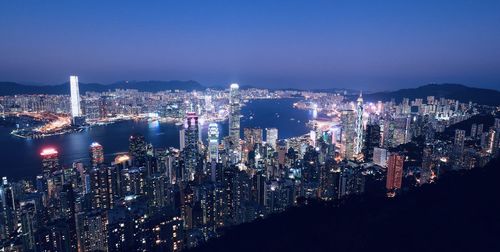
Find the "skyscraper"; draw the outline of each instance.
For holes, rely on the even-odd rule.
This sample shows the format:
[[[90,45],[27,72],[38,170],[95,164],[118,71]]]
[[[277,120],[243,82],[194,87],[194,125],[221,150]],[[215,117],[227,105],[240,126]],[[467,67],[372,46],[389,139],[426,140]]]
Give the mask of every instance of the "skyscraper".
[[[240,104],[239,89],[239,85],[236,83],[234,83],[230,85],[230,95],[229,102],[230,106],[229,123],[229,136],[235,141],[240,139]]]
[[[278,137],[278,129],[276,128],[266,128],[266,143],[273,147],[274,150],[276,150]]]
[[[213,161],[218,162],[218,156],[219,134],[218,125],[215,123],[210,123],[208,129],[208,137],[209,161]]]
[[[78,76],[70,76],[70,96],[71,110],[71,114],[73,121],[73,123],[75,123],[75,119],[81,116],[81,107],[80,102],[81,100],[79,90]]]
[[[146,164],[147,152],[147,145],[144,136],[139,134],[135,134],[129,137],[129,154],[131,155],[133,164],[136,166],[143,166]]]
[[[395,196],[394,191],[400,189],[402,189],[401,188],[403,173],[404,156],[396,153],[391,153],[389,157],[388,162],[387,173],[386,188],[388,191],[388,196]]]
[[[59,169],[59,165],[58,152],[55,148],[44,148],[40,154],[42,159],[42,165],[43,173],[45,177],[49,177],[51,173]]]
[[[103,146],[96,142],[93,142],[90,146],[90,155],[92,166],[96,166],[103,163],[104,161]]]
[[[231,163],[237,163],[241,158],[241,149],[239,145],[240,135],[240,103],[239,86],[236,82],[230,85],[230,92],[229,103],[230,107],[229,118],[229,139],[230,144],[229,149],[230,153],[229,154]]]
[[[356,158],[356,120],[356,116],[355,111],[351,110],[343,110],[341,113],[342,131],[341,135],[342,143],[342,151],[344,159],[351,160]]]
[[[381,135],[380,126],[376,124],[368,124],[367,126],[365,139],[365,143],[363,148],[364,160],[369,161],[373,160],[373,154],[374,148],[379,147],[380,147],[381,141]]]
[[[183,180],[193,180],[198,163],[199,145],[199,128],[198,117],[195,112],[187,112],[185,124],[184,126],[185,128],[184,134],[185,146],[183,150],[184,158],[184,165],[185,165],[182,176]]]
[[[255,144],[262,144],[262,139],[263,132],[261,128],[244,128],[244,138],[247,152],[253,150]]]
[[[356,130],[355,128],[356,133],[354,154],[357,156],[357,155],[361,154],[363,146],[363,100],[361,92],[357,100],[356,115],[357,116],[356,123]]]

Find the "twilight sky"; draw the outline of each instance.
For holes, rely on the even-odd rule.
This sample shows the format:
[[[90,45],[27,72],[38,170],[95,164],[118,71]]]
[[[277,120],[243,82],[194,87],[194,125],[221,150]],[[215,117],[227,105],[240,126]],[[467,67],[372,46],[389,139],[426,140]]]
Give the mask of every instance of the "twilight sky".
[[[274,1],[270,0],[226,1],[209,0],[199,1],[92,1],[0,0],[0,81],[32,82],[54,84],[67,81],[70,74],[78,74],[81,82],[109,83],[120,80],[196,80],[205,85],[223,85],[235,81],[245,85],[269,87],[320,88],[344,87],[371,90],[386,90],[407,87],[413,87],[432,82],[462,83],[467,85],[500,89],[500,0],[368,1],[347,0],[343,1]]]

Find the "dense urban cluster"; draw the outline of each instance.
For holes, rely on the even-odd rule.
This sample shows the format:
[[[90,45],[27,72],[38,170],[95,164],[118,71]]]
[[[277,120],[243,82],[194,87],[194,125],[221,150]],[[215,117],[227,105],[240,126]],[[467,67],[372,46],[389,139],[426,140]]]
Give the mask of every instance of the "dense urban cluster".
[[[361,94],[353,99],[345,94],[289,91],[277,92],[255,89],[242,92],[237,84],[231,84],[229,90],[210,90],[203,92],[179,92],[141,93],[131,90],[119,90],[104,94],[88,93],[81,99],[77,90],[79,82],[72,80],[71,100],[61,98],[59,105],[47,105],[58,100],[38,104],[32,101],[43,100],[43,95],[20,99],[3,97],[2,106],[13,108],[12,103],[18,104],[19,111],[36,110],[63,113],[70,111],[73,125],[121,114],[157,113],[159,118],[182,118],[179,149],[154,147],[140,134],[130,136],[127,154],[119,155],[111,162],[105,162],[104,153],[106,147],[94,142],[89,148],[90,163],[76,162],[68,166],[59,162],[59,155],[65,151],[50,147],[41,152],[40,175],[33,181],[27,180],[12,182],[4,178],[0,187],[0,237],[4,251],[178,251],[199,246],[208,240],[222,235],[226,228],[284,211],[288,208],[305,203],[310,199],[337,201],[381,187],[385,196],[393,198],[406,189],[437,181],[443,173],[454,170],[471,169],[483,166],[499,153],[500,119],[494,119],[493,125],[473,124],[469,130],[456,129],[450,138],[445,133],[448,127],[481,114],[492,115],[497,109],[475,104],[431,96],[421,99],[371,103],[365,103]],[[287,97],[296,94],[302,98],[294,107],[315,111],[316,119],[310,122],[311,130],[308,134],[281,140],[277,128],[240,128],[241,108],[245,99]],[[222,132],[215,121],[229,119],[229,132]],[[208,121],[208,139],[201,139],[201,120]]]

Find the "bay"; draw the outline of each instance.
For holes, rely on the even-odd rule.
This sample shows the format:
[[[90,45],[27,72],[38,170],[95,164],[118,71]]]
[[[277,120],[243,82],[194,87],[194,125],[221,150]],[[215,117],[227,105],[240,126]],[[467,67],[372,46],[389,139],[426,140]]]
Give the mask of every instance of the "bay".
[[[155,148],[179,147],[179,132],[180,126],[170,123],[139,121],[125,121],[112,124],[92,127],[83,131],[62,135],[52,136],[39,139],[24,139],[10,135],[11,128],[0,127],[0,177],[6,176],[10,180],[17,180],[23,178],[32,178],[41,172],[41,159],[39,154],[44,148],[53,147],[58,150],[61,164],[67,167],[76,161],[89,162],[89,147],[92,142],[99,142],[103,147],[106,161],[110,162],[118,154],[128,151],[128,140],[131,134],[138,133],[144,135],[147,141],[153,144]],[[252,127],[268,128],[273,127],[278,128],[279,138],[283,139],[304,134],[308,132],[306,124],[308,120],[312,119],[313,115],[310,111],[300,110],[293,108],[293,103],[298,99],[273,99],[271,100],[251,100],[242,107],[241,129],[243,133],[243,128]],[[219,123],[220,138],[228,134],[228,125],[226,121]],[[206,141],[206,130],[208,125],[204,124],[201,137]]]

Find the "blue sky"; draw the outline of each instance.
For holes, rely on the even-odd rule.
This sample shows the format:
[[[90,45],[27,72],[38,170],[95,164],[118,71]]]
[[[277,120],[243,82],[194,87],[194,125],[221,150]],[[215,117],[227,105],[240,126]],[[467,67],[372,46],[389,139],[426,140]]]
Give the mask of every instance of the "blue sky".
[[[120,80],[196,80],[205,85],[223,85],[235,81],[245,85],[277,87],[312,88],[348,87],[369,90],[384,90],[416,86],[432,82],[462,83],[467,85],[492,88],[500,87],[500,1],[483,0],[479,1],[355,1],[233,1],[62,1],[0,0],[0,80],[52,84],[67,81],[69,74],[78,74],[82,82],[108,83]]]

